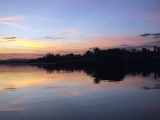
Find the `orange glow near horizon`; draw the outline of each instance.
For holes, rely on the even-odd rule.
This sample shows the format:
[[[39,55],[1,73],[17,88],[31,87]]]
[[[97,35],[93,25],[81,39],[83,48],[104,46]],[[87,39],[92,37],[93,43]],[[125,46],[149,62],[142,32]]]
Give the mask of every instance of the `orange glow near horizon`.
[[[43,57],[40,55],[44,55],[48,53],[57,54],[66,54],[70,53],[79,54],[85,54],[83,53],[89,49],[89,48],[98,47],[102,49],[117,48],[121,47],[120,46],[120,45],[125,44],[132,46],[139,46],[144,44],[145,42],[141,40],[137,40],[137,38],[118,38],[114,37],[110,38],[105,36],[93,34],[91,37],[91,39],[83,40],[66,40],[63,44],[54,42],[54,41],[50,43],[49,41],[38,41],[27,39],[21,39],[17,38],[12,40],[5,40],[1,38],[0,51],[0,60],[3,60],[13,58],[34,58]],[[58,42],[60,41],[59,39]]]

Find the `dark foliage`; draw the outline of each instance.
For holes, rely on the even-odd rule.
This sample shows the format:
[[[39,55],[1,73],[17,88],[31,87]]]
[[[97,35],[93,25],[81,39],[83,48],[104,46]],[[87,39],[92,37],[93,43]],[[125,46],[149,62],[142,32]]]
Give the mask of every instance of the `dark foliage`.
[[[29,63],[56,63],[57,66],[72,67],[96,67],[101,66],[101,68],[104,67],[111,67],[116,66],[114,67],[131,66],[147,66],[147,67],[151,66],[155,66],[160,65],[160,47],[154,46],[153,51],[150,51],[150,50],[146,48],[142,48],[142,50],[139,50],[133,49],[130,51],[125,49],[115,48],[106,50],[102,50],[96,47],[90,50],[86,51],[86,53],[82,55],[78,54],[78,56],[76,53],[76,55],[72,53],[64,55],[57,54],[55,55],[50,53],[41,58],[35,59],[30,60]]]

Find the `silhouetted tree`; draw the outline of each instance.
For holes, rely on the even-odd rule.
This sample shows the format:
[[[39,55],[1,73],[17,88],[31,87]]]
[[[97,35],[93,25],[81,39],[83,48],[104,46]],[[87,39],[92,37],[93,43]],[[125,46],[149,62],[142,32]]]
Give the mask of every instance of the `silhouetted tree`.
[[[30,60],[29,63],[57,63],[57,65],[66,66],[82,66],[99,67],[103,68],[112,66],[113,68],[125,66],[155,66],[160,65],[160,47],[154,46],[154,51],[150,51],[150,50],[146,48],[142,48],[142,50],[140,50],[132,49],[131,51],[123,49],[117,48],[110,49],[106,50],[104,49],[102,50],[97,47],[91,49],[87,51],[82,55],[78,54],[74,54],[72,53],[63,55],[57,54],[56,55],[49,53],[45,55],[45,56],[41,58],[35,59]]]

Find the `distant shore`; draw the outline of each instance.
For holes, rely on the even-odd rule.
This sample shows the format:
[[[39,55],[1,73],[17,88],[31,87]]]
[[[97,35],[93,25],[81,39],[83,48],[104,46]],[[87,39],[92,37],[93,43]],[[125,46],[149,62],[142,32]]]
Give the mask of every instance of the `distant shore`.
[[[7,64],[5,65],[9,64],[8,65],[14,64],[12,65],[56,65],[56,63],[24,63],[21,62],[17,63],[0,63],[0,65]]]

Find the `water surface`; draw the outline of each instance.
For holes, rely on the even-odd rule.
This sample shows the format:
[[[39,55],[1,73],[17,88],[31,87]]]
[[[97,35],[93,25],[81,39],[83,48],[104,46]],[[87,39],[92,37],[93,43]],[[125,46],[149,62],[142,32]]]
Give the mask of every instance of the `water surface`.
[[[0,120],[42,120],[46,119],[49,120],[53,119],[56,120],[105,120],[107,119],[112,120],[156,120],[160,119],[160,78],[158,77],[155,78],[155,73],[151,73],[146,78],[140,74],[135,75],[125,74],[121,80],[111,80],[107,78],[102,80],[99,78],[95,78],[93,74],[84,70],[49,70],[42,67],[22,65],[0,65]],[[94,81],[98,80],[98,84]]]

